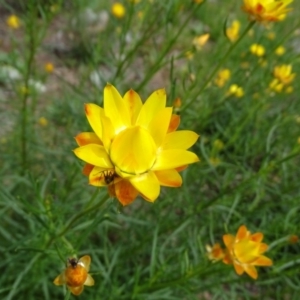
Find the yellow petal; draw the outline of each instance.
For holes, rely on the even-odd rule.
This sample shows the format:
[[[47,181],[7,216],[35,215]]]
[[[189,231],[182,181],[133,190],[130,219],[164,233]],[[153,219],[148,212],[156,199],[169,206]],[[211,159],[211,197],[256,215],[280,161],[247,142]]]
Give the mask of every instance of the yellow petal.
[[[136,126],[127,129],[118,134],[115,138],[111,146],[111,158],[114,164],[122,171],[133,175],[140,174],[147,172],[153,165],[155,161],[156,157],[156,146],[149,132],[140,126]]]
[[[187,149],[194,145],[197,140],[199,136],[199,135],[192,131],[183,130],[181,131],[177,131],[167,134],[165,140],[163,144],[163,148],[164,150],[169,149]]]
[[[156,114],[165,107],[166,103],[166,93],[164,89],[160,89],[152,93],[141,108],[139,116],[138,116],[136,124],[139,125],[143,126],[146,128]]]
[[[103,146],[95,144],[90,144],[77,148],[73,150],[76,156],[86,162],[95,166],[97,166],[105,168],[113,168],[113,165],[112,165],[108,155]]]
[[[171,170],[155,171],[155,174],[160,184],[160,185],[164,186],[175,187],[180,187],[182,184],[182,179],[178,172],[176,170],[172,169]]]
[[[168,130],[168,133],[175,131],[176,131],[176,130],[178,127],[180,123],[180,117],[179,115],[173,114],[171,118]]]
[[[160,153],[159,154],[155,163],[152,169],[155,170],[161,170],[172,169],[188,164],[194,163],[199,161],[199,159],[196,154],[192,153],[192,152],[180,149],[171,149],[169,150],[165,150]]]
[[[140,97],[135,91],[131,89],[125,94],[123,98],[124,100],[127,104],[128,105],[131,118],[131,125],[134,125],[136,121],[141,109],[143,105]]]
[[[251,235],[251,240],[256,242],[260,242],[262,241],[264,236],[263,235],[263,234],[259,232]]]
[[[106,128],[105,129],[104,131],[103,129],[102,140],[104,147],[108,153],[111,145],[111,143],[116,133],[116,129],[114,127],[111,120],[106,116],[105,115],[103,111],[101,114],[101,118],[102,128]]]
[[[92,132],[83,132],[79,134],[74,138],[79,146],[83,146],[89,144],[96,144],[103,145],[102,142],[96,134]]]
[[[117,90],[113,85],[109,84],[108,83],[104,89],[104,105],[105,115],[110,119],[113,124],[116,131],[119,132],[125,128],[131,125],[131,120],[129,112],[129,108]]]
[[[246,237],[248,232],[246,227],[247,226],[243,225],[239,227],[236,237],[239,241],[240,240]]]
[[[86,282],[85,280],[84,285],[89,286],[93,286],[94,284],[94,280],[90,274],[88,274],[87,277]]]
[[[114,184],[114,193],[117,198],[120,202],[121,204],[125,206],[128,205],[134,201],[138,195],[138,191],[133,187],[131,183],[126,180],[122,180]]]
[[[55,285],[62,285],[66,283],[64,272],[62,273],[55,278],[53,282]]]
[[[244,268],[245,271],[251,278],[256,279],[257,279],[258,275],[257,271],[255,267],[251,265],[245,265]]]
[[[254,265],[261,266],[269,266],[273,265],[273,261],[267,257],[265,256],[260,256],[254,263]]]
[[[241,265],[234,263],[233,262],[234,268],[235,270],[238,275],[242,275],[244,273],[244,269]]]
[[[102,139],[102,133],[101,116],[101,112],[103,112],[103,108],[95,104],[89,103],[87,104],[85,104],[85,110],[86,116],[93,130],[99,138],[101,141]]]
[[[230,234],[225,234],[227,235],[223,235],[223,240],[226,247],[229,248],[227,247],[231,248],[233,243],[234,243],[235,239],[235,237],[234,236]]]
[[[81,294],[84,288],[83,284],[82,286],[76,287],[72,287],[68,286],[68,287],[70,290],[72,294],[76,295],[76,296]]]
[[[87,272],[89,272],[91,260],[91,257],[88,255],[86,255],[82,257],[79,260],[79,262],[83,264]]]
[[[154,173],[150,171],[150,172],[147,173],[139,176],[135,176],[129,179],[131,183],[136,189],[138,191],[145,196],[148,200],[148,201],[153,202],[156,200],[159,195],[160,191],[160,187],[159,182]]]
[[[154,140],[157,146],[157,147],[161,146],[166,136],[168,129],[172,113],[172,108],[164,108],[157,113],[151,121],[148,126],[148,129]]]

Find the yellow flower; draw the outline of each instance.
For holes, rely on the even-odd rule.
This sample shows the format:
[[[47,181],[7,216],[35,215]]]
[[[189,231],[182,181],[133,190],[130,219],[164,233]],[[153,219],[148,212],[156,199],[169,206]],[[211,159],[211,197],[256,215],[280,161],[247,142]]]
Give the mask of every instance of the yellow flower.
[[[263,234],[259,232],[252,234],[247,229],[245,225],[239,227],[236,237],[229,234],[224,235],[223,238],[224,243],[228,251],[225,256],[223,260],[224,264],[233,264],[235,270],[238,275],[241,275],[245,272],[254,279],[257,279],[258,275],[255,266],[270,266],[273,264],[272,260],[267,257],[262,255],[268,248],[267,244],[261,242],[263,239]]]
[[[20,26],[20,22],[19,18],[15,15],[12,15],[8,17],[6,21],[7,25],[11,28],[14,29],[18,29]]]
[[[239,36],[239,32],[241,24],[240,23],[238,20],[234,20],[231,25],[231,26],[226,29],[226,35],[229,39],[232,42],[236,41]]]
[[[216,157],[210,157],[209,160],[210,164],[214,167],[218,167],[216,166],[220,165],[221,161],[220,158]]]
[[[227,93],[228,96],[234,96],[238,98],[240,98],[244,96],[244,92],[243,88],[239,86],[236,84],[232,84],[229,88],[228,92]]]
[[[177,187],[181,186],[182,180],[179,172],[189,164],[199,161],[198,157],[193,153],[187,150],[198,140],[198,135],[192,131],[176,131],[180,121],[180,116],[172,114],[172,107],[166,107],[166,94],[164,88],[153,92],[143,105],[139,95],[131,89],[122,97],[113,85],[107,84],[104,90],[104,109],[95,104],[85,104],[85,110],[87,118],[94,132],[84,132],[77,135],[75,139],[80,147],[74,150],[75,155],[87,163],[82,172],[89,177],[89,184],[96,186],[108,186],[110,195],[115,196],[124,205],[130,204],[139,194],[146,200],[152,202],[156,200],[160,193],[160,186]]]
[[[291,83],[294,79],[296,75],[295,73],[292,73],[292,66],[283,64],[284,65],[276,66],[274,69],[273,73],[274,77],[278,79],[282,84],[287,85]]]
[[[81,294],[84,288],[84,285],[89,286],[94,286],[94,280],[90,274],[88,274],[90,267],[91,258],[87,254],[78,260],[74,258],[68,259],[68,263],[66,268],[61,274],[57,276],[53,282],[56,285],[62,285],[66,284],[72,294],[77,295]]]
[[[290,235],[288,239],[289,243],[294,244],[298,242],[299,241],[299,237],[296,235]],[[299,142],[299,137],[298,139],[298,144]]]
[[[206,33],[208,34],[205,34],[198,36],[193,39],[193,44],[196,48],[197,50],[201,50],[202,48],[207,42],[209,40],[210,34]]]
[[[276,48],[275,53],[276,55],[280,56],[284,54],[286,50],[285,49],[283,46],[278,46],[280,47]]]
[[[39,124],[43,127],[47,126],[48,124],[48,120],[44,117],[40,117],[38,121]]]
[[[120,19],[124,17],[126,12],[124,5],[121,3],[117,2],[113,4],[111,9],[112,13],[116,18],[120,18]]]
[[[219,243],[217,243],[212,246],[208,245],[206,245],[207,254],[208,258],[214,262],[216,262],[223,259],[225,255],[225,253],[223,249],[221,247]]]
[[[261,45],[257,44],[252,44],[250,48],[250,51],[252,54],[257,56],[260,57],[264,56],[265,52],[265,48]]]
[[[213,143],[213,147],[218,150],[222,150],[224,148],[224,144],[220,139],[216,139]]]
[[[48,73],[52,73],[54,70],[54,65],[52,63],[48,62],[49,63],[46,63],[44,67],[46,72]]]
[[[193,51],[189,50],[184,53],[185,56],[188,60],[192,60],[194,56],[194,55]]]
[[[254,20],[260,22],[274,22],[282,20],[286,17],[286,13],[292,9],[286,7],[294,0],[244,0],[244,4],[242,8],[249,16],[251,20]]]
[[[230,78],[231,77],[231,73],[229,69],[223,69],[219,71],[216,78],[215,77],[214,83],[219,87],[223,87]]]

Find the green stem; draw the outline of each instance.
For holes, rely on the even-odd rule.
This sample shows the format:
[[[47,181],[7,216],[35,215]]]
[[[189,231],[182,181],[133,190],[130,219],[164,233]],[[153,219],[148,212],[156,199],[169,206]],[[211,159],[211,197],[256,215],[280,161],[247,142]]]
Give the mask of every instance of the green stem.
[[[70,298],[71,293],[69,289],[68,289],[66,294],[64,298],[64,300],[69,300]]]
[[[251,21],[253,22],[250,22],[244,31],[241,35],[237,40],[237,41],[230,46],[227,51],[223,57],[218,63],[210,75],[203,84],[200,89],[197,96],[194,97],[193,98],[193,99],[182,108],[182,111],[186,110],[197,98],[203,91],[208,85],[214,77],[222,65],[224,64],[231,53],[236,47],[244,37],[254,25],[255,23],[255,21]]]
[[[28,45],[29,53],[26,63],[26,71],[24,77],[24,91],[20,91],[23,93],[22,102],[22,108],[21,112],[22,116],[21,121],[21,170],[20,172],[23,176],[27,168],[27,159],[28,161],[27,152],[27,136],[28,114],[28,101],[29,83],[30,77],[32,73],[34,58],[36,50],[36,41],[35,37],[36,33],[35,22],[36,14],[34,8],[29,8],[29,14],[27,22],[26,31],[29,37]]]
[[[143,88],[148,81],[148,80],[152,78],[153,74],[155,74],[160,67],[160,65],[162,61],[166,56],[166,55],[177,40],[178,38],[181,34],[183,30],[186,26],[190,20],[191,16],[195,13],[195,9],[186,19],[177,32],[177,34],[171,39],[169,43],[161,53],[161,54],[154,65],[153,66],[149,71],[142,82],[139,85],[136,89],[138,91]],[[202,5],[198,5],[199,8]]]

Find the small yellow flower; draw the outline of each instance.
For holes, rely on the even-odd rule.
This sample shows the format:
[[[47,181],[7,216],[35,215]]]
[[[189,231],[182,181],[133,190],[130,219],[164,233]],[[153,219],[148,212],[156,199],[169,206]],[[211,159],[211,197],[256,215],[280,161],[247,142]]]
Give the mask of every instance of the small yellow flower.
[[[221,160],[217,157],[210,157],[209,160],[210,164],[214,167],[218,166],[221,162]]]
[[[48,120],[44,117],[40,117],[38,121],[39,125],[43,126],[41,127],[46,127],[48,124]]]
[[[213,143],[213,147],[219,151],[223,149],[224,148],[224,144],[220,139],[216,139]]]
[[[230,78],[231,77],[231,73],[229,69],[223,69],[219,71],[214,81],[215,84],[219,87],[223,87]]]
[[[271,31],[267,33],[267,38],[270,40],[274,40],[276,36],[275,32]]]
[[[177,187],[181,186],[182,179],[179,173],[186,165],[198,162],[199,158],[192,152],[187,151],[197,140],[199,136],[195,132],[186,130],[176,131],[180,121],[180,116],[173,114],[173,107],[166,107],[166,94],[164,88],[153,92],[144,104],[138,94],[131,89],[122,97],[113,85],[107,84],[104,90],[104,108],[91,103],[85,105],[86,116],[94,132],[84,132],[77,135],[75,139],[79,146],[74,152],[77,157],[86,162],[83,173],[89,177],[89,184],[96,186],[107,186],[110,194],[118,199],[123,205],[127,205],[134,201],[139,194],[147,201],[154,202],[160,194],[160,186]]]
[[[209,40],[210,34],[206,33],[208,34],[205,34],[198,36],[193,39],[193,44],[196,48],[197,50],[201,50],[202,48],[207,42]]]
[[[273,264],[272,260],[267,257],[262,255],[268,248],[267,244],[262,243],[263,238],[263,234],[259,232],[252,234],[247,229],[245,225],[239,227],[236,237],[230,234],[223,235],[223,239],[224,243],[228,251],[225,256],[223,260],[224,264],[233,264],[234,267],[237,274],[242,275],[245,271],[252,279],[257,279],[258,275],[255,266],[270,266]]]
[[[66,284],[71,293],[75,295],[80,295],[84,289],[84,285],[89,286],[94,286],[94,280],[90,274],[88,274],[90,267],[91,260],[90,256],[86,255],[78,260],[75,258],[68,259],[67,267],[65,269],[61,274],[57,276],[53,282],[56,285],[62,285]]]
[[[289,94],[293,92],[294,90],[292,86],[288,86],[285,90],[285,93]]]
[[[250,51],[252,54],[257,56],[260,57],[264,56],[265,52],[265,48],[261,45],[257,44],[252,44],[250,48]]]
[[[234,20],[231,25],[231,26],[226,29],[226,35],[232,43],[238,39],[239,35],[240,28],[241,24],[238,20]]]
[[[192,60],[194,56],[194,55],[193,51],[189,50],[184,53],[185,56],[188,60]]]
[[[243,88],[239,86],[236,84],[232,84],[232,86],[231,84],[227,93],[228,96],[234,96],[238,98],[240,98],[244,96],[244,92]]]
[[[48,73],[52,73],[54,70],[54,65],[52,63],[48,62],[49,63],[46,63],[44,67],[46,72]]]
[[[295,73],[292,73],[292,66],[283,64],[275,67],[273,72],[273,76],[278,79],[281,83],[285,85],[289,85],[294,79],[296,75]]]
[[[292,9],[286,7],[294,0],[244,0],[244,4],[242,8],[249,16],[251,20],[254,20],[260,22],[274,22],[283,20],[286,16],[287,12],[288,12]]]
[[[275,53],[276,55],[281,56],[286,52],[286,49],[282,46],[278,46],[280,47],[276,48]]]
[[[14,29],[18,29],[20,26],[21,25],[20,22],[19,18],[15,15],[12,15],[8,17],[6,21],[7,25],[11,28]]]
[[[119,2],[117,2],[113,4],[111,9],[112,13],[115,17],[120,19],[124,17],[126,12],[125,8],[123,4]]]
[[[296,235],[293,235],[289,236],[289,240],[288,238],[289,243],[294,244],[298,242],[299,241],[299,237]],[[300,144],[299,140],[300,138],[298,138],[298,143]]]
[[[222,249],[219,243],[217,243],[212,246],[208,245],[206,245],[207,255],[210,261],[216,262],[220,260],[224,259],[225,255],[224,249]]]
[[[205,0],[194,0],[194,4],[195,3],[199,4],[203,2]]]

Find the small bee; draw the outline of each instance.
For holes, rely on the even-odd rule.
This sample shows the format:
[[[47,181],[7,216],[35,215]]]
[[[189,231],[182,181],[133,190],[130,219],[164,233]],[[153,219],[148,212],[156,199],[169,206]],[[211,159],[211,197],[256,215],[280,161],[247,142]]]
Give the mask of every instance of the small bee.
[[[114,171],[110,171],[106,170],[102,172],[102,174],[104,178],[105,183],[108,185],[113,182],[116,176],[117,176],[115,172]]]
[[[75,269],[77,267],[78,261],[76,258],[68,258],[68,262],[73,269]]]

